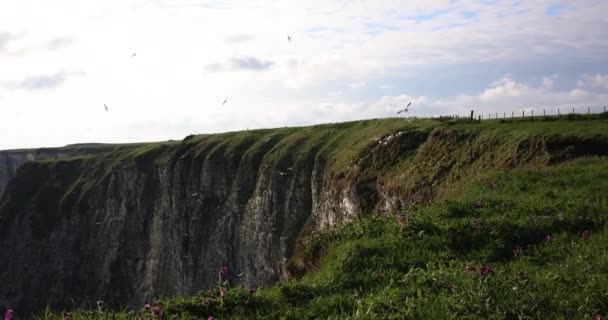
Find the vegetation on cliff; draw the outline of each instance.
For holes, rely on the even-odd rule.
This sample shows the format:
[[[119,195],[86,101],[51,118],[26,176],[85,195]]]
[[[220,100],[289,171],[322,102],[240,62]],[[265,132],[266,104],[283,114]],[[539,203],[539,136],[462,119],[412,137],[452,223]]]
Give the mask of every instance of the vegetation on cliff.
[[[375,120],[300,128],[287,128],[189,137],[180,144],[150,144],[106,155],[40,162],[30,165],[39,168],[77,166],[86,172],[73,177],[57,197],[65,200],[80,199],[87,188],[92,188],[117,166],[130,163],[147,170],[153,165],[170,163],[188,151],[206,159],[227,154],[283,172],[306,157],[322,158],[326,165],[324,173],[329,179],[352,185],[361,199],[361,213],[352,221],[340,226],[304,230],[294,242],[294,251],[283,267],[292,279],[260,288],[240,284],[238,270],[217,270],[215,286],[190,297],[176,297],[148,301],[150,308],[110,312],[101,305],[99,309],[81,312],[66,302],[65,307],[77,319],[104,319],[109,316],[119,319],[159,318],[161,309],[163,318],[192,319],[224,318],[247,319],[325,319],[480,318],[511,319],[540,318],[591,319],[598,315],[607,316],[608,307],[608,121],[598,117],[594,119],[565,119],[554,121],[490,121],[481,123],[421,121],[408,122],[401,119]],[[378,205],[381,192],[384,198],[389,193],[400,209],[388,210]],[[49,310],[38,318],[61,317]]]

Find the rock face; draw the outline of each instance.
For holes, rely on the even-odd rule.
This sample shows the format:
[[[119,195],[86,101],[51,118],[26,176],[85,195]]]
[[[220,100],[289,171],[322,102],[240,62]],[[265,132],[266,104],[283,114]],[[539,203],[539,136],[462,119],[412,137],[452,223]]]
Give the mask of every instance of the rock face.
[[[116,150],[88,157],[25,163],[8,185],[0,206],[0,302],[24,310],[36,310],[47,305],[62,309],[71,298],[81,307],[91,306],[100,299],[113,306],[137,306],[158,296],[189,295],[214,285],[219,270],[225,263],[230,267],[232,283],[247,286],[267,285],[286,277],[285,263],[292,256],[295,242],[302,234],[345,222],[365,213],[380,213],[401,208],[406,203],[432,200],[440,195],[445,187],[486,168],[506,168],[529,163],[547,163],[554,155],[561,156],[566,147],[549,150],[544,142],[522,156],[520,147],[529,137],[519,137],[514,140],[501,139],[495,134],[436,126],[415,127],[402,120],[386,120],[292,129],[263,130],[186,138],[181,144],[153,144]],[[607,147],[607,139],[593,141]]]

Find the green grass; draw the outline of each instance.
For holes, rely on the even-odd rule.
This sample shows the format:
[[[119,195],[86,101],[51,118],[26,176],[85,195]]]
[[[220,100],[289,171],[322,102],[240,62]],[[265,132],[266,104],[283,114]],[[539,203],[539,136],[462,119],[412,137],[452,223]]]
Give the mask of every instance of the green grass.
[[[254,319],[494,319],[591,319],[597,314],[608,315],[608,160],[599,157],[582,159],[555,166],[496,171],[478,180],[467,182],[462,191],[436,203],[412,207],[400,213],[410,217],[409,221],[399,224],[395,214],[373,215],[341,227],[311,235],[302,242],[294,260],[309,262],[314,267],[301,277],[250,293],[244,288],[230,288],[225,299],[219,298],[219,289],[212,289],[193,297],[166,299],[159,302],[167,315],[180,319],[200,319],[212,315],[217,318]],[[77,319],[103,319],[109,312],[88,311],[77,313]],[[149,317],[150,311],[138,310],[131,313],[123,312],[116,313],[117,319],[126,319],[138,314]],[[478,271],[484,265],[494,272],[485,278]],[[581,236],[587,230],[589,237]]]

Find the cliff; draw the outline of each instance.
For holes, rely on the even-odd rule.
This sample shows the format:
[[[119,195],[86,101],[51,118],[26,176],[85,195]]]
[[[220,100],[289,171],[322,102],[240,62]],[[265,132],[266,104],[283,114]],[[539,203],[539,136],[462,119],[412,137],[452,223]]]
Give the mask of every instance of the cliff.
[[[28,310],[38,309],[49,304],[60,309],[72,298],[79,306],[91,306],[100,299],[113,306],[137,305],[159,296],[189,295],[214,285],[219,268],[226,263],[231,269],[231,282],[249,287],[268,285],[288,276],[286,265],[293,254],[297,240],[312,231],[327,228],[364,215],[396,210],[410,203],[435,201],[458,187],[460,182],[489,170],[548,165],[584,156],[608,156],[608,121],[588,120],[583,127],[575,122],[450,123],[422,120],[385,119],[298,128],[285,128],[188,137],[180,143],[158,143],[126,147],[95,155],[26,162],[8,185],[0,206],[0,302]]]

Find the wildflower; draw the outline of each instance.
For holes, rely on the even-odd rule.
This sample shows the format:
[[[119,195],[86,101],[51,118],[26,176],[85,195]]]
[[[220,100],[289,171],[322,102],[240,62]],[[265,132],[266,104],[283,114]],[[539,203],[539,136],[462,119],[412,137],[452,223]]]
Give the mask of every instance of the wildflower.
[[[475,204],[475,206],[478,210],[479,209],[483,207],[483,202],[481,200],[477,200]]]
[[[150,304],[145,304],[144,307],[146,310],[150,310],[151,307]]]
[[[214,320],[216,319],[212,316],[209,316],[207,320]]]
[[[483,278],[485,278],[495,274],[493,269],[492,268],[488,266],[485,266],[480,269],[480,276]]]
[[[157,305],[155,305],[152,309],[154,315],[160,318],[162,318],[164,313],[161,307]]]
[[[229,268],[225,263],[222,268],[220,270],[219,274],[221,278],[225,278],[229,276],[230,272]]]
[[[223,298],[225,297],[226,293],[226,288],[222,287],[220,291],[220,297]]]
[[[492,189],[496,189],[497,187],[497,183],[495,181],[491,181],[493,182],[490,182],[490,188]]]
[[[586,230],[582,232],[581,235],[582,239],[586,241],[587,240],[588,240],[590,233],[588,230]]]
[[[4,320],[12,320],[13,318],[13,310],[11,309],[7,309],[6,314],[5,312]]]
[[[401,214],[398,214],[396,218],[398,223],[401,224],[405,221],[405,216]]]
[[[255,294],[257,290],[255,287],[253,287],[249,289],[249,293],[251,294]]]
[[[596,314],[594,318],[594,320],[602,320],[602,316],[600,314]]]
[[[552,241],[552,234],[550,233],[548,233],[545,238],[545,242],[549,242]]]

